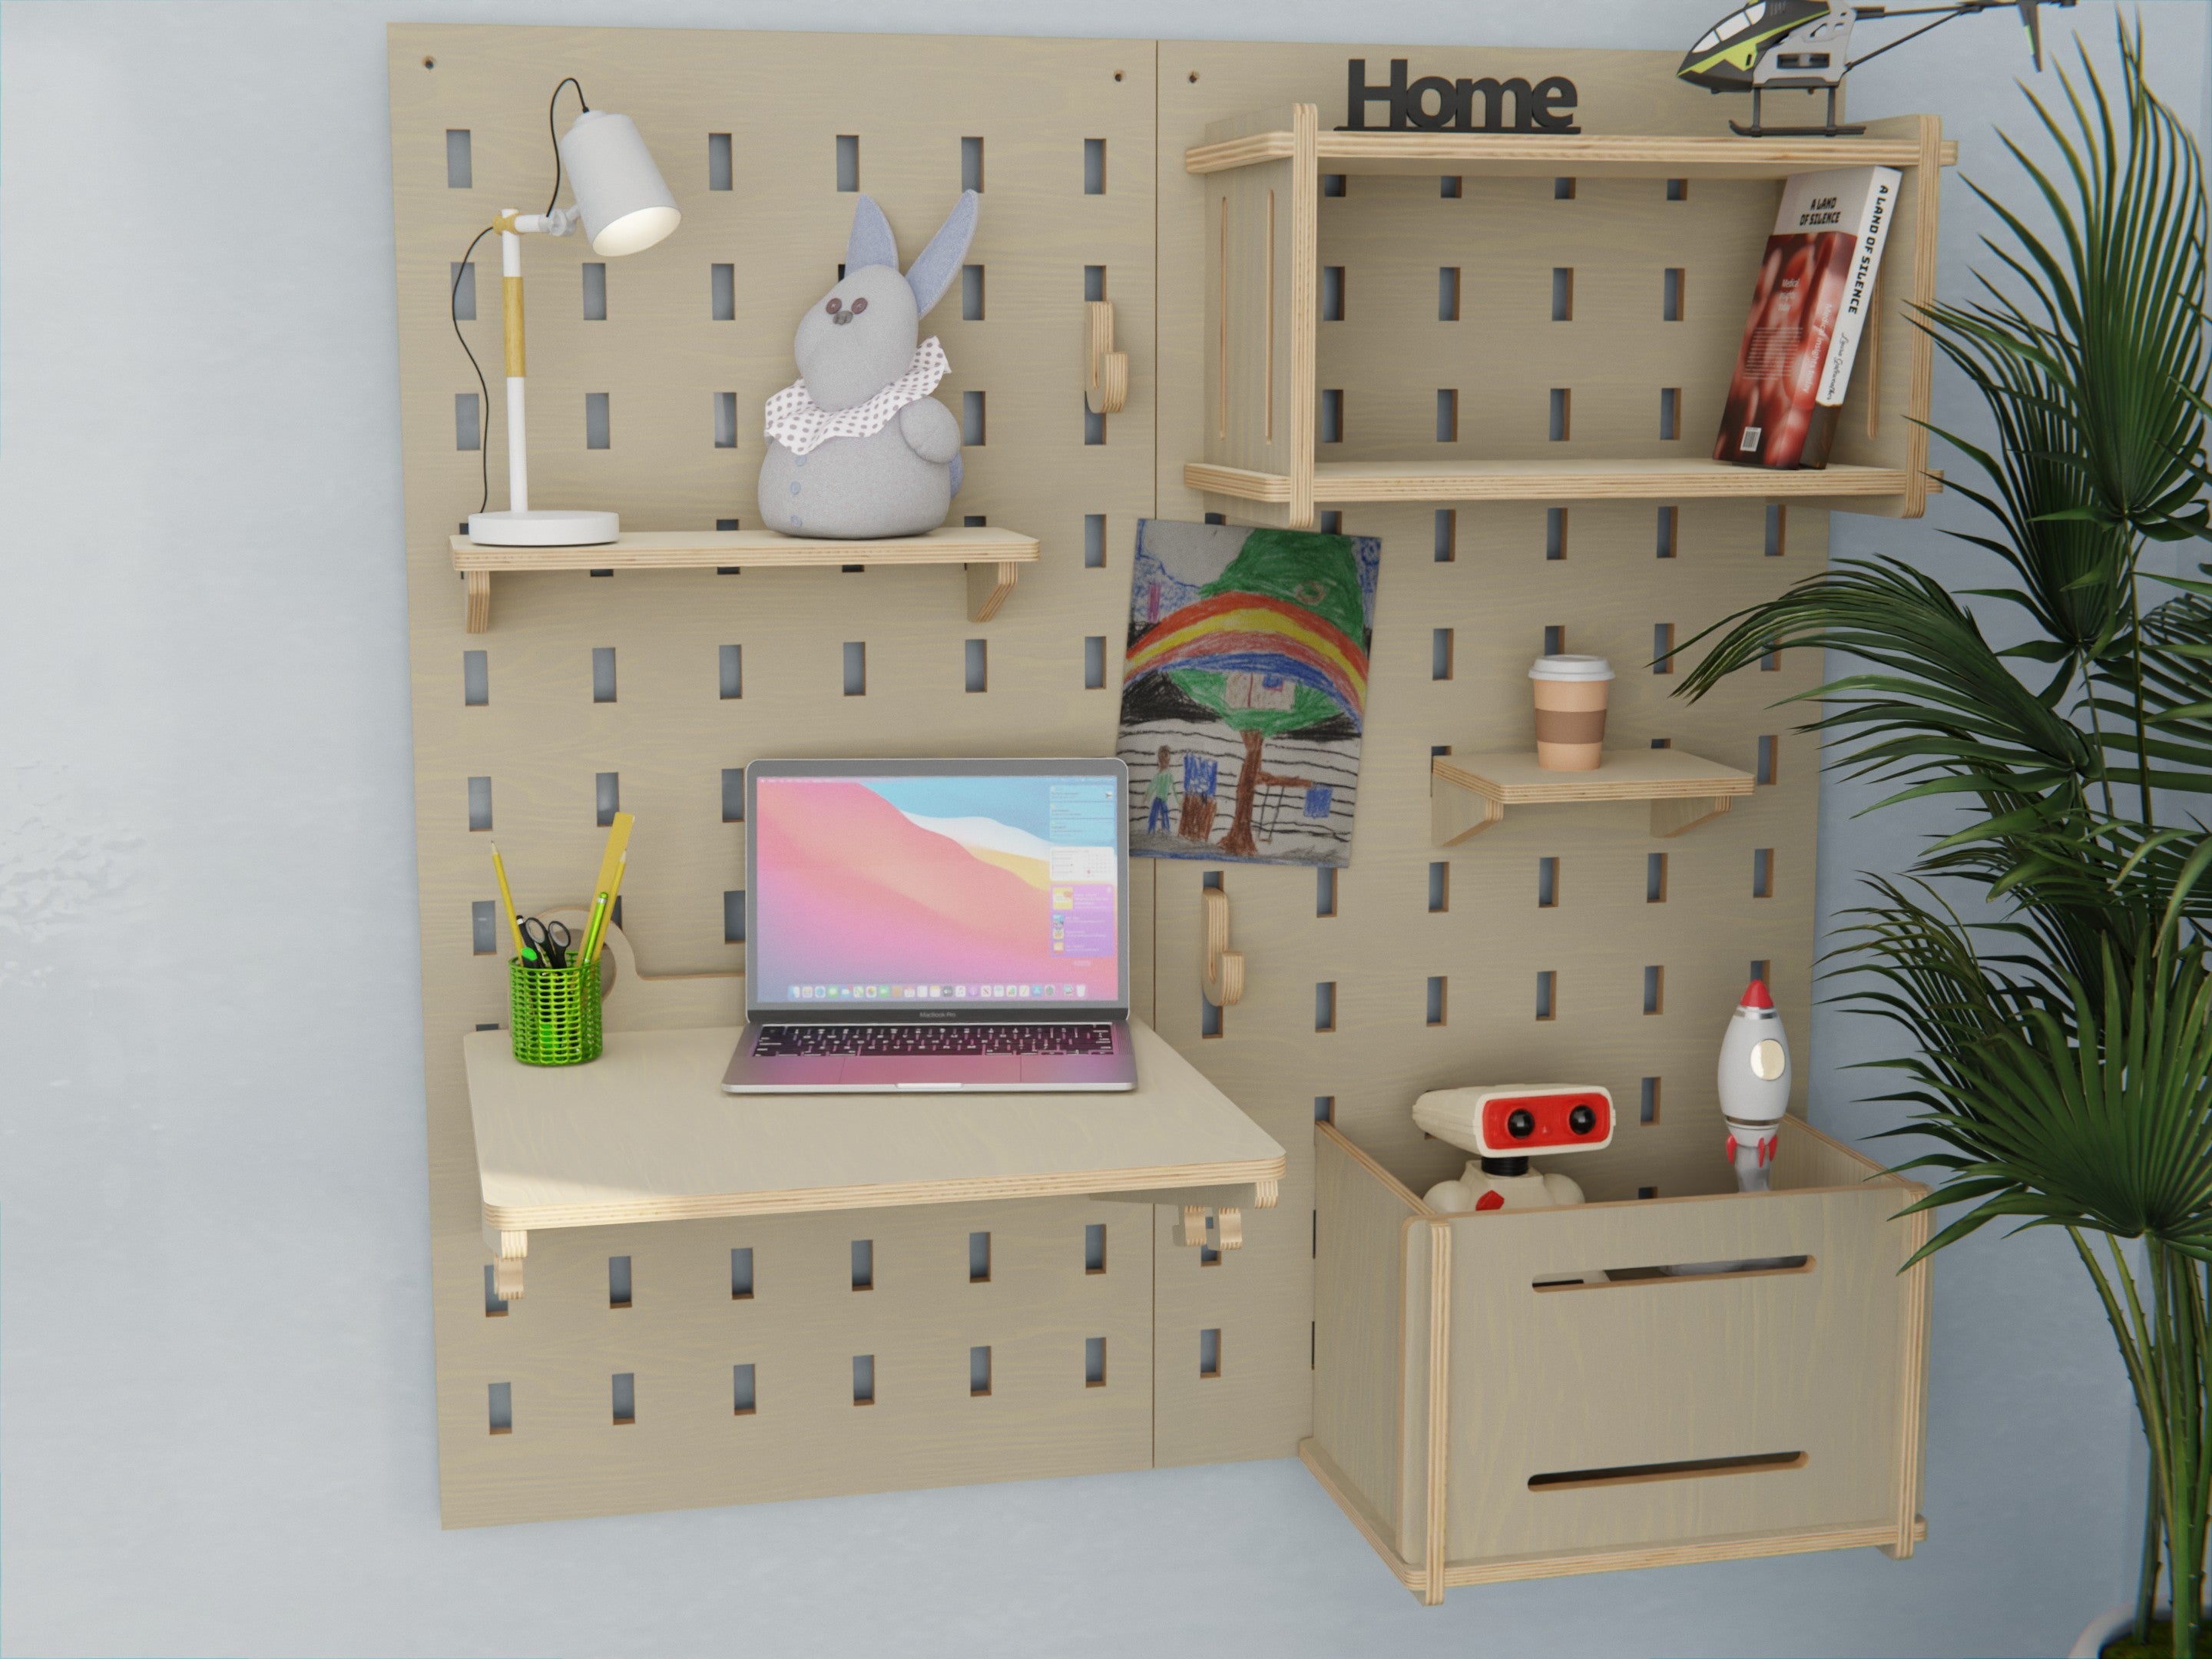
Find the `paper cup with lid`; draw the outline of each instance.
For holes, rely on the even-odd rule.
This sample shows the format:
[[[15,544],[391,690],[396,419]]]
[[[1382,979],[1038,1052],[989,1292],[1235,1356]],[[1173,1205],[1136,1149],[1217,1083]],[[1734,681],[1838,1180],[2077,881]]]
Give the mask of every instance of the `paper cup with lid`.
[[[1598,769],[1601,759],[1610,684],[1615,676],[1607,659],[1590,655],[1557,654],[1538,657],[1529,671],[1534,693],[1537,763],[1544,769],[1576,771]]]

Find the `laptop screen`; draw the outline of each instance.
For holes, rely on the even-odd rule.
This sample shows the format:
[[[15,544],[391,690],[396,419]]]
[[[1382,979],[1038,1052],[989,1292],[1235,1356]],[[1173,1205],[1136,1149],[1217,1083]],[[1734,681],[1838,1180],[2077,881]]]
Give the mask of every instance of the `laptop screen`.
[[[908,774],[859,764],[842,774],[823,763],[760,763],[749,776],[749,1006],[815,1012],[827,1005],[886,1012],[993,1006],[1039,1011],[1056,1006],[1094,1012],[1124,1006],[1124,775],[1118,763],[1001,763],[1012,770],[941,772],[925,761]]]

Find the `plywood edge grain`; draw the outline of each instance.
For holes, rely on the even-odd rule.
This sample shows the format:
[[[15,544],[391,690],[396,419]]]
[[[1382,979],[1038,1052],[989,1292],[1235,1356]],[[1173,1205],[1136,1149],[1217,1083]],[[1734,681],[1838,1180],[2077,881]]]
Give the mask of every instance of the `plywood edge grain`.
[[[793,538],[769,531],[624,532],[615,543],[578,547],[512,547],[480,544],[464,535],[449,538],[453,567],[463,572],[572,571],[598,569],[839,567],[848,563],[914,564],[1030,562],[1040,557],[1038,538],[1000,527],[973,526],[932,531],[921,536],[867,540]]]
[[[1292,500],[1294,481],[1291,477],[1205,462],[1188,462],[1184,468],[1184,485],[1200,493],[1227,495],[1237,499],[1273,503],[1288,503]]]
[[[1411,1209],[1413,1219],[1429,1218],[1437,1213],[1429,1209],[1423,1200],[1382,1165],[1329,1121],[1316,1121],[1315,1127],[1317,1139],[1333,1144]]]
[[[1516,1555],[1446,1565],[1443,1576],[1445,1585],[1451,1588],[1501,1582],[1880,1546],[1894,1543],[1898,1529],[1893,1522],[1846,1526],[1789,1528],[1731,1534],[1677,1544],[1626,1547],[1569,1553]],[[1925,1518],[1915,1516],[1910,1530],[1916,1541],[1926,1537]]]
[[[1297,1451],[1300,1461],[1395,1576],[1409,1589],[1419,1592],[1425,1587],[1423,1570],[1402,1559],[1385,1540],[1384,1523],[1313,1437],[1300,1440]]]
[[[1904,497],[1911,478],[1904,470],[1835,464],[1824,469],[1767,470],[1708,460],[1686,461],[1654,458],[1589,461],[1504,460],[1456,462],[1319,462],[1315,468],[1315,500],[1352,503],[1449,501],[1665,500]]]
[[[1320,133],[1315,158],[1334,172],[1352,173],[1432,171],[1434,163],[1449,162],[1467,172],[1493,176],[1548,176],[1559,172],[1595,178],[1678,177],[1722,179],[1782,179],[1797,172],[1849,166],[1923,167],[1929,164],[1923,148],[1911,138],[1742,138],[1658,136],[1565,136],[1439,132],[1355,132],[1331,131]],[[1206,174],[1289,157],[1294,154],[1294,133],[1280,128],[1217,137],[1218,124],[1207,131],[1207,142],[1185,150],[1185,171]],[[1936,151],[1940,165],[1956,164],[1956,145],[1948,143]]]

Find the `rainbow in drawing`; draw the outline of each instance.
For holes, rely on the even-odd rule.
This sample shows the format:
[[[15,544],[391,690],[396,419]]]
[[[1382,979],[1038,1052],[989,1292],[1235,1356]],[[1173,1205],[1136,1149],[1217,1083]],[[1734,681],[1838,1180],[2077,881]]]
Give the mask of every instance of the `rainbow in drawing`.
[[[1345,633],[1297,602],[1254,592],[1229,591],[1205,598],[1176,611],[1145,635],[1127,653],[1126,678],[1176,670],[1263,674],[1310,686],[1356,720],[1363,710],[1368,665],[1367,653]]]

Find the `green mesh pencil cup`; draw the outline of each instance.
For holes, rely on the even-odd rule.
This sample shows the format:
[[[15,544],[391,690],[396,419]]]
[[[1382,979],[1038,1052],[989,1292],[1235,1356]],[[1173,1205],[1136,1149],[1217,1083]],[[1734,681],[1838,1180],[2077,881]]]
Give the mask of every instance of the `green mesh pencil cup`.
[[[599,968],[596,961],[579,960],[564,968],[532,967],[514,957],[510,960],[513,1052],[517,1061],[532,1066],[578,1065],[599,1058],[603,1047]]]

